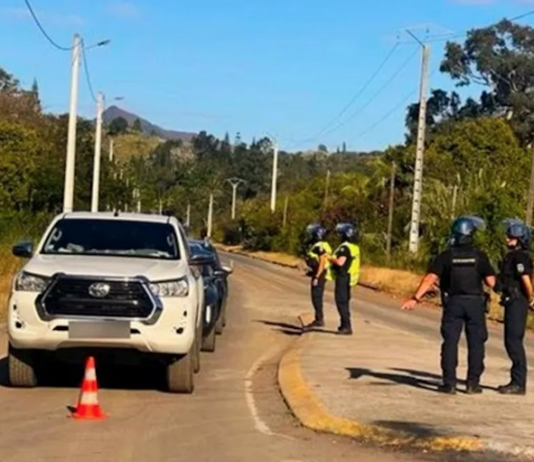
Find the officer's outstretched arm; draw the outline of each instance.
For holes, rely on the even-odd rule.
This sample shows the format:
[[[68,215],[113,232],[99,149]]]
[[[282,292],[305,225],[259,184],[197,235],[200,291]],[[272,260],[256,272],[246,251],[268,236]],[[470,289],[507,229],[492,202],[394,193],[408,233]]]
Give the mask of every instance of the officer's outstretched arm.
[[[432,287],[439,279],[438,275],[432,273],[428,273],[421,281],[415,293],[412,298],[404,302],[402,306],[402,310],[412,310],[415,306],[422,298]]]

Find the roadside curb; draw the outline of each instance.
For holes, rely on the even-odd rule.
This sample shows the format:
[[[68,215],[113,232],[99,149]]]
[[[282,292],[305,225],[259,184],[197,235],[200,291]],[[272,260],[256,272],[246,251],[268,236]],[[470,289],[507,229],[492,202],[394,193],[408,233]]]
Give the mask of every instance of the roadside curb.
[[[302,351],[310,338],[316,334],[310,332],[300,336],[291,346],[281,359],[278,370],[278,383],[281,393],[289,408],[303,426],[316,431],[354,438],[381,446],[410,449],[415,449],[439,452],[443,451],[472,452],[483,449],[483,443],[477,438],[457,436],[453,437],[409,437],[402,433],[384,429],[373,425],[363,424],[331,414],[310,387],[303,375],[300,359]],[[304,325],[312,320],[309,314],[299,316],[300,324]]]

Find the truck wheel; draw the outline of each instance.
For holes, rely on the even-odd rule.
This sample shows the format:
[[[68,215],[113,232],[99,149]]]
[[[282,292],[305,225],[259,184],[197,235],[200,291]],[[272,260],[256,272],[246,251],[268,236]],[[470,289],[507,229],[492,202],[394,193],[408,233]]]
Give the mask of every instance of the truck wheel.
[[[223,333],[224,327],[225,308],[223,308],[223,309],[220,313],[215,326],[215,331],[217,335],[221,335]]]
[[[195,338],[194,346],[193,365],[193,370],[195,374],[200,372],[201,366],[200,356],[201,344],[201,330],[197,328],[197,332]]]
[[[202,346],[201,350],[204,352],[214,352],[216,347],[216,328],[214,327],[208,335],[202,339]]]
[[[176,393],[191,394],[194,390],[194,350],[192,349],[189,353],[168,365],[166,370],[167,380],[167,387],[169,392]]]
[[[31,388],[37,386],[37,377],[33,357],[33,352],[30,350],[25,350],[17,349],[9,345],[8,350],[8,366],[9,384],[13,387],[18,387]]]

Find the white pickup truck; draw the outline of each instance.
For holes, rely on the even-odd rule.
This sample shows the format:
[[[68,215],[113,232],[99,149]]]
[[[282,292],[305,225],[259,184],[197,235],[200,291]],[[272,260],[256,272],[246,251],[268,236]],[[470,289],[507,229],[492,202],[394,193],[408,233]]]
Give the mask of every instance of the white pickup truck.
[[[8,304],[9,382],[13,387],[33,387],[38,385],[40,374],[46,374],[47,358],[79,362],[90,354],[113,364],[143,360],[155,361],[165,369],[167,389],[172,392],[192,393],[194,389],[194,373],[199,371],[204,283],[198,266],[205,263],[202,256],[191,257],[184,229],[175,217],[147,214],[74,212],[59,215],[54,219],[35,248],[30,242],[21,242],[13,247],[13,255],[29,259],[14,279]]]

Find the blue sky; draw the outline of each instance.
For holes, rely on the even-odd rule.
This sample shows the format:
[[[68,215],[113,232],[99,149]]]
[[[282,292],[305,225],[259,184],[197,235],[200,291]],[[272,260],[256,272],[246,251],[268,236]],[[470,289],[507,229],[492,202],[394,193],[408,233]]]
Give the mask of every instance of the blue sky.
[[[87,52],[91,78],[95,91],[103,91],[108,99],[123,95],[122,107],[166,128],[190,131],[206,130],[219,136],[239,132],[245,141],[269,133],[277,138],[282,148],[307,149],[323,143],[333,150],[345,140],[349,148],[359,150],[381,149],[402,141],[405,104],[416,100],[421,55],[405,33],[399,34],[402,42],[379,76],[346,112],[320,136],[316,136],[343,108],[362,87],[395,43],[399,30],[409,27],[421,38],[425,37],[427,25],[432,36],[465,31],[469,27],[486,25],[505,16],[512,17],[534,8],[534,0],[311,0],[90,0],[32,0],[31,4],[50,35],[63,46],[71,46],[73,33],[80,32],[87,44],[111,38],[109,46],[93,49]],[[68,107],[70,79],[70,54],[51,47],[32,21],[22,0],[0,0],[0,41],[3,45],[0,65],[16,75],[25,86],[37,78],[45,108],[54,112],[65,112]],[[432,43],[430,88],[453,88],[453,83],[437,71],[444,43]],[[93,117],[95,109],[82,69],[80,76],[79,110],[81,115]],[[373,96],[412,54],[412,59],[394,81],[369,103]],[[396,111],[384,121],[382,116],[396,107]],[[413,89],[412,98],[401,104]],[[523,21],[534,21],[534,16]]]

